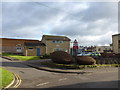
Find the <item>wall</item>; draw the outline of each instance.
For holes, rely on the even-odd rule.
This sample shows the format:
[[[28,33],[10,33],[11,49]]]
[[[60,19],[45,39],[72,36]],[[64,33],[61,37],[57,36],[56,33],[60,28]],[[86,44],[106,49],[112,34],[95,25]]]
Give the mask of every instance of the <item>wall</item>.
[[[119,42],[118,42],[120,39],[120,35],[113,35],[112,38],[112,46],[113,52],[117,54],[120,53],[120,51]]]
[[[101,53],[105,52],[103,51],[106,50],[112,50],[112,47],[110,46],[96,46],[96,52]],[[99,49],[100,49],[100,50],[99,51]]]
[[[40,55],[44,55],[45,53],[45,46],[36,46],[38,47],[34,46],[29,46],[25,47],[23,54],[26,56],[37,56],[37,48],[40,48]],[[34,48],[30,50],[29,48]]]
[[[19,39],[7,39],[5,38],[1,39],[0,37],[0,39],[2,42],[0,44],[1,47],[0,48],[2,48],[2,52],[9,53],[23,53],[24,47],[24,42],[38,42],[38,40],[33,40]],[[21,52],[17,52],[17,47],[21,47]]]
[[[63,51],[66,51],[66,49],[69,54],[70,52],[70,41],[63,41],[63,43],[53,43],[53,40],[47,40],[45,44],[46,44],[46,54],[50,54],[50,53],[54,52],[55,49],[59,48]]]
[[[26,56],[36,56],[36,47],[25,47],[23,55],[24,54]],[[34,48],[30,50],[29,48]]]

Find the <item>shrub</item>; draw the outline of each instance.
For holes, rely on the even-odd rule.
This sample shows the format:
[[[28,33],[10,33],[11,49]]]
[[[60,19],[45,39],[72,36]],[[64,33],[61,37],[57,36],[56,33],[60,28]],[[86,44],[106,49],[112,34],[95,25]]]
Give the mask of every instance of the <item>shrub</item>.
[[[73,58],[66,52],[62,51],[56,51],[52,53],[51,56],[52,61],[56,63],[68,64],[73,62]]]
[[[89,56],[78,56],[74,58],[76,59],[76,60],[79,65],[92,65],[96,64],[96,60],[93,58]]]

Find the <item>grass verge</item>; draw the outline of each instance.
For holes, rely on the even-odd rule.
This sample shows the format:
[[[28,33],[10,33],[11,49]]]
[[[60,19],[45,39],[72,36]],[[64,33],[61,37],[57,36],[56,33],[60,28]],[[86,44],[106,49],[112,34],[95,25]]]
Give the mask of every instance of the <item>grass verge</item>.
[[[1,72],[0,79],[1,83],[0,84],[0,88],[3,88],[12,82],[13,78],[13,74],[7,70],[3,68],[0,67],[0,74]]]
[[[9,57],[20,60],[21,61],[34,60],[40,60],[40,57],[38,56],[24,56],[11,54],[5,53],[3,53],[2,56],[6,56]]]

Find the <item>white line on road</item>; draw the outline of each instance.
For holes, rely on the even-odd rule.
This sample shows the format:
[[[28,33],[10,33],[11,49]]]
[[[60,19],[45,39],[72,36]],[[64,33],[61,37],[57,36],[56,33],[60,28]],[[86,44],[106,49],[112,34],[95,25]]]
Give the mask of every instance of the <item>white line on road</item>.
[[[35,86],[39,86],[44,85],[49,83],[51,82],[44,82],[46,83],[41,83]]]
[[[64,79],[60,79],[57,81],[62,81],[68,79],[66,78],[62,78]]]

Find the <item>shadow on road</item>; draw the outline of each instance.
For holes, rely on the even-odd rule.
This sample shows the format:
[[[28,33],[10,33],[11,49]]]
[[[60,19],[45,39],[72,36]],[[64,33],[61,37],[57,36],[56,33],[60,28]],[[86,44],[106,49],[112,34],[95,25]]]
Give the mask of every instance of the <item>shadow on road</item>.
[[[113,88],[113,90],[116,90],[117,89],[118,90],[120,84],[120,81],[102,81],[102,82],[87,82],[87,83],[77,83],[77,84],[71,84],[71,85],[62,85],[62,86],[51,87],[51,88],[49,88],[49,89],[52,89],[53,88],[54,89],[54,88],[109,88],[110,90]],[[44,88],[43,90],[45,90],[48,89],[48,88]],[[115,89],[115,88],[117,88]],[[111,88],[111,89],[110,89]]]
[[[119,90],[119,85],[118,87],[119,84],[117,83],[120,83],[120,81],[104,81],[100,82],[95,82],[81,83],[73,84],[69,85],[65,85],[59,86],[48,88],[19,88],[16,90],[56,90],[63,89],[67,90],[65,89],[72,90],[70,89],[75,90],[77,90],[75,89],[80,90],[87,90],[85,89],[90,90]],[[17,89],[10,88],[8,89],[6,90],[15,90]]]
[[[0,65],[2,65],[4,67],[10,67],[23,68],[31,68],[25,65],[23,64],[25,63],[17,62],[12,62],[2,61],[1,63],[0,61]]]

